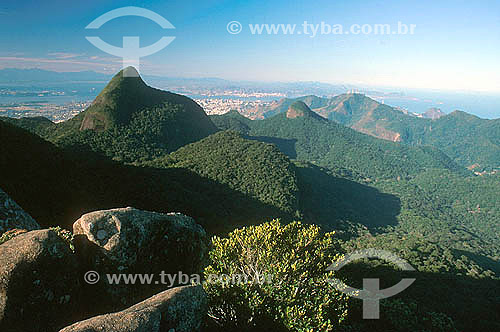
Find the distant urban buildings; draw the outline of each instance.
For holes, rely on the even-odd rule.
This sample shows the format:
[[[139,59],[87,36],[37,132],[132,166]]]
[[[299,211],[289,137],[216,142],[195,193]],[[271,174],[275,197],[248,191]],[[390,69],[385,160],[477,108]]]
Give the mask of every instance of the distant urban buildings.
[[[91,101],[86,101],[84,102],[73,102],[61,105],[46,103],[35,102],[31,103],[16,103],[5,105],[0,105],[0,116],[13,117],[11,118],[34,117],[43,117],[47,118],[53,122],[60,122],[65,121],[75,116],[91,105]]]
[[[232,110],[236,110],[242,113],[247,113],[252,110],[268,105],[270,102],[259,100],[250,101],[241,99],[235,99],[213,98],[208,98],[204,99],[194,99],[205,111],[209,115],[223,114],[228,112]]]

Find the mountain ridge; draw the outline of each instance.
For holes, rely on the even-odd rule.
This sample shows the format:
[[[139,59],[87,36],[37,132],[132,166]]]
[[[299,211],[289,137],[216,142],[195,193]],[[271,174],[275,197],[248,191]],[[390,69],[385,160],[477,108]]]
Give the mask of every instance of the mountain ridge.
[[[402,110],[376,101],[363,94],[358,93],[340,94],[331,98],[324,98],[310,95],[291,99],[285,98],[268,106],[263,112],[264,119],[286,111],[287,107],[297,101],[302,101],[318,114],[324,117],[362,133],[386,140],[403,143],[412,146],[429,145],[442,150],[463,167],[478,164],[484,169],[488,170],[500,168],[500,119],[483,119],[477,116],[458,110],[445,115],[435,110],[428,114],[431,118],[423,116],[413,116]]]
[[[276,144],[280,150],[291,158],[307,161],[317,165],[329,168],[349,170],[361,178],[365,177],[373,179],[388,177],[405,177],[419,172],[427,168],[447,168],[462,173],[467,172],[457,165],[447,156],[438,149],[431,147],[414,147],[399,143],[390,142],[361,133],[337,123],[326,119],[316,114],[315,116],[289,118],[286,113],[280,113],[263,120],[244,120],[244,123],[240,123],[241,118],[232,112],[226,119],[223,115],[211,118],[223,130],[231,130],[246,129],[242,133],[253,139]]]

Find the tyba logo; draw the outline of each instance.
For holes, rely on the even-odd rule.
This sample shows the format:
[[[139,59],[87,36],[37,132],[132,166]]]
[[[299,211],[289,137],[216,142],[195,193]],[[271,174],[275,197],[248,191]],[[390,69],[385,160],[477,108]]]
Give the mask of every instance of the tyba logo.
[[[98,37],[92,36],[87,36],[86,39],[99,49],[111,55],[117,56],[123,58],[123,67],[132,66],[138,69],[140,58],[157,53],[170,44],[176,37],[164,36],[154,44],[141,48],[138,36],[123,36],[123,45],[121,48],[108,44]],[[144,8],[129,6],[112,10],[100,16],[89,24],[85,29],[98,29],[103,25],[113,19],[126,16],[137,16],[149,19],[157,24],[164,29],[176,29],[167,19],[152,11]],[[124,71],[124,76],[138,76],[137,70]]]
[[[363,300],[363,319],[379,319],[379,300],[393,296],[403,291],[415,281],[415,278],[404,278],[395,285],[385,289],[379,289],[380,280],[377,278],[363,278],[363,290],[354,288],[344,284],[341,280],[334,278],[328,282],[341,292],[349,296],[361,299]],[[404,271],[416,271],[411,265],[404,260],[390,252],[382,250],[371,249],[357,251],[345,256],[338,261],[330,265],[327,269],[329,271],[338,271],[344,266],[354,261],[365,258],[376,258],[385,260],[395,265]]]

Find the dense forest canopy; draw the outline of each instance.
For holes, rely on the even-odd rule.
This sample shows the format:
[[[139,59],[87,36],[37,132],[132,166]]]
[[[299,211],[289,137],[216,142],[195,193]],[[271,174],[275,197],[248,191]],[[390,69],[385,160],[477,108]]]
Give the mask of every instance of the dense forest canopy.
[[[422,322],[418,316],[427,320],[438,319],[421,331],[440,331],[436,326],[442,324],[442,330],[475,331],[478,326],[487,331],[499,329],[500,236],[500,174],[493,170],[498,164],[500,139],[498,120],[482,120],[460,111],[434,120],[413,118],[361,95],[341,95],[332,99],[309,96],[297,100],[284,100],[264,120],[249,120],[235,111],[210,117],[190,98],[150,88],[139,78],[122,78],[118,73],[87,110],[67,122],[56,124],[43,118],[0,119],[0,186],[44,227],[60,226],[67,228],[85,211],[128,206],[161,212],[177,211],[193,216],[210,234],[224,236],[238,227],[256,225],[278,217],[284,225],[295,220],[318,225],[318,234],[335,231],[335,251],[346,253],[359,248],[385,248],[408,260],[418,271],[414,289],[383,305],[395,315],[405,315],[408,322],[415,318],[420,323],[397,328],[389,315],[384,322],[371,325],[363,321],[350,321],[351,330],[382,330],[388,326],[403,331],[412,330]],[[383,277],[386,283],[394,279],[394,267],[368,260],[345,270],[344,277],[358,283],[368,270]],[[382,124],[384,129],[401,134],[395,142],[375,137],[382,132],[369,131]],[[280,235],[280,224],[247,229],[258,240],[266,227]],[[483,171],[477,175],[465,167],[476,162]],[[321,243],[315,229],[299,230]],[[315,325],[319,320],[328,326],[324,315],[316,316],[310,323]],[[285,305],[279,293],[269,295],[281,305]],[[293,327],[295,314],[290,313],[285,323]],[[443,305],[443,297],[452,302],[452,297],[458,299],[451,305]],[[286,244],[295,249],[293,238],[287,238]],[[233,250],[229,244],[220,247],[222,256],[224,250]],[[475,318],[463,317],[460,313],[466,310]],[[443,295],[443,286],[449,291]]]

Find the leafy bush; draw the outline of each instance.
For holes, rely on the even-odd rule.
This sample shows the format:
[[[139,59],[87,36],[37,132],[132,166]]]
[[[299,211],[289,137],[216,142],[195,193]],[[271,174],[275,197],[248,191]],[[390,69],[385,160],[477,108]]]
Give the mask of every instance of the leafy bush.
[[[339,257],[332,233],[322,234],[317,226],[310,225],[306,226],[297,221],[284,226],[277,220],[257,226],[247,227],[233,231],[225,238],[213,237],[212,242],[213,247],[210,253],[211,264],[205,269],[205,278],[211,275],[226,276],[245,275],[249,282],[241,283],[206,282],[205,288],[209,296],[209,313],[219,326],[227,329],[250,330],[265,330],[320,331],[329,331],[340,325],[347,315],[347,297],[336,291],[327,281],[333,277],[333,272],[326,272],[326,268]]]

